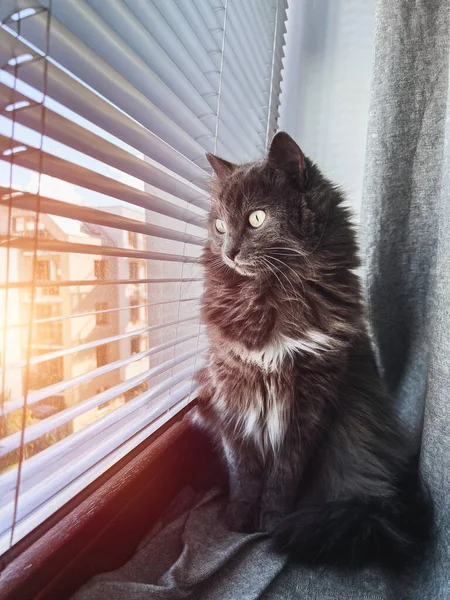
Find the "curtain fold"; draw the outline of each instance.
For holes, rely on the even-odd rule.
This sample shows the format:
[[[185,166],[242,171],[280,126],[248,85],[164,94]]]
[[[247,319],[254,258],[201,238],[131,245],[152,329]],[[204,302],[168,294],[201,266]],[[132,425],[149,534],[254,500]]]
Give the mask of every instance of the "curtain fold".
[[[433,496],[436,514],[435,547],[425,568],[415,576],[392,584],[396,597],[433,600],[450,597],[450,232],[450,109],[449,68],[450,46],[450,3],[446,0],[379,0],[377,10],[376,41],[369,122],[362,214],[362,256],[366,257],[366,287],[372,327],[379,352],[380,365],[389,387],[404,417],[421,437],[421,461],[423,477]]]

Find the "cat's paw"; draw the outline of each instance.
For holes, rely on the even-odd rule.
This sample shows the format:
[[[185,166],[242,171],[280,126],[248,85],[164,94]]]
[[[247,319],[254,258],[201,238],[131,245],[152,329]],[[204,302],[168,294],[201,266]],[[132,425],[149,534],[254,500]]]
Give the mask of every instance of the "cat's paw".
[[[282,513],[275,511],[267,511],[261,510],[259,518],[259,522],[258,531],[270,533],[274,531],[278,526],[282,520],[283,516]]]
[[[225,510],[225,522],[228,528],[233,531],[243,533],[253,533],[256,531],[257,517],[257,509],[252,505],[248,503],[240,501],[230,501]]]

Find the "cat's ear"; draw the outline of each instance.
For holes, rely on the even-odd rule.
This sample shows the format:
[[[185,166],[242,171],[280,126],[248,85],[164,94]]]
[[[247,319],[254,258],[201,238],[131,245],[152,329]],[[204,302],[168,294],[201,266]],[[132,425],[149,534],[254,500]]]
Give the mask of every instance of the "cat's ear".
[[[281,131],[276,134],[272,140],[267,159],[269,165],[284,171],[289,175],[296,178],[301,183],[305,183],[307,179],[307,169],[304,154],[296,143],[286,132]]]
[[[229,176],[236,167],[237,166],[232,163],[207,152],[206,157],[218,179],[222,180]]]

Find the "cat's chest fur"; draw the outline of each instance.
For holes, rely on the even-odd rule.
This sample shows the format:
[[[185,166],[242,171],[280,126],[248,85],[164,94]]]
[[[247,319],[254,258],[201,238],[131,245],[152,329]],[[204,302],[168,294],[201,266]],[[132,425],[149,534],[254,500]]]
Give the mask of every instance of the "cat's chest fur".
[[[288,366],[285,370],[277,369],[266,369],[246,357],[239,357],[233,351],[225,355],[211,356],[209,371],[214,392],[211,399],[211,404],[223,428],[232,432],[233,436],[254,444],[262,456],[266,456],[270,450],[275,452],[282,442],[288,426],[293,402],[293,392],[292,369]]]
[[[208,399],[214,415],[213,426],[217,433],[221,431],[228,437],[255,444],[261,455],[275,454],[282,443],[295,415],[294,396],[299,376],[299,356],[302,364],[310,362],[335,346],[335,339],[304,321],[296,324],[291,316],[292,307],[282,303],[271,293],[259,293],[258,285],[253,289],[250,282],[231,291],[217,280],[216,285],[209,285],[203,304],[204,317],[208,324],[211,347],[210,361],[205,373],[207,382],[203,396]],[[296,317],[302,313],[298,309]]]

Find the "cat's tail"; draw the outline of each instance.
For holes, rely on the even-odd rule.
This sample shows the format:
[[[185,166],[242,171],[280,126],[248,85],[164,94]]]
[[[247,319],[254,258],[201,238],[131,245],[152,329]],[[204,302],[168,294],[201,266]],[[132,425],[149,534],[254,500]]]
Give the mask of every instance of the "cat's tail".
[[[357,498],[330,501],[322,504],[305,506],[283,519],[273,534],[273,538],[277,550],[289,553],[292,560],[311,565],[323,565],[359,568],[371,563],[377,563],[390,568],[397,569],[413,564],[422,558],[426,545],[429,540],[432,520],[432,505],[424,490],[420,489],[404,500],[374,499],[370,500]]]

